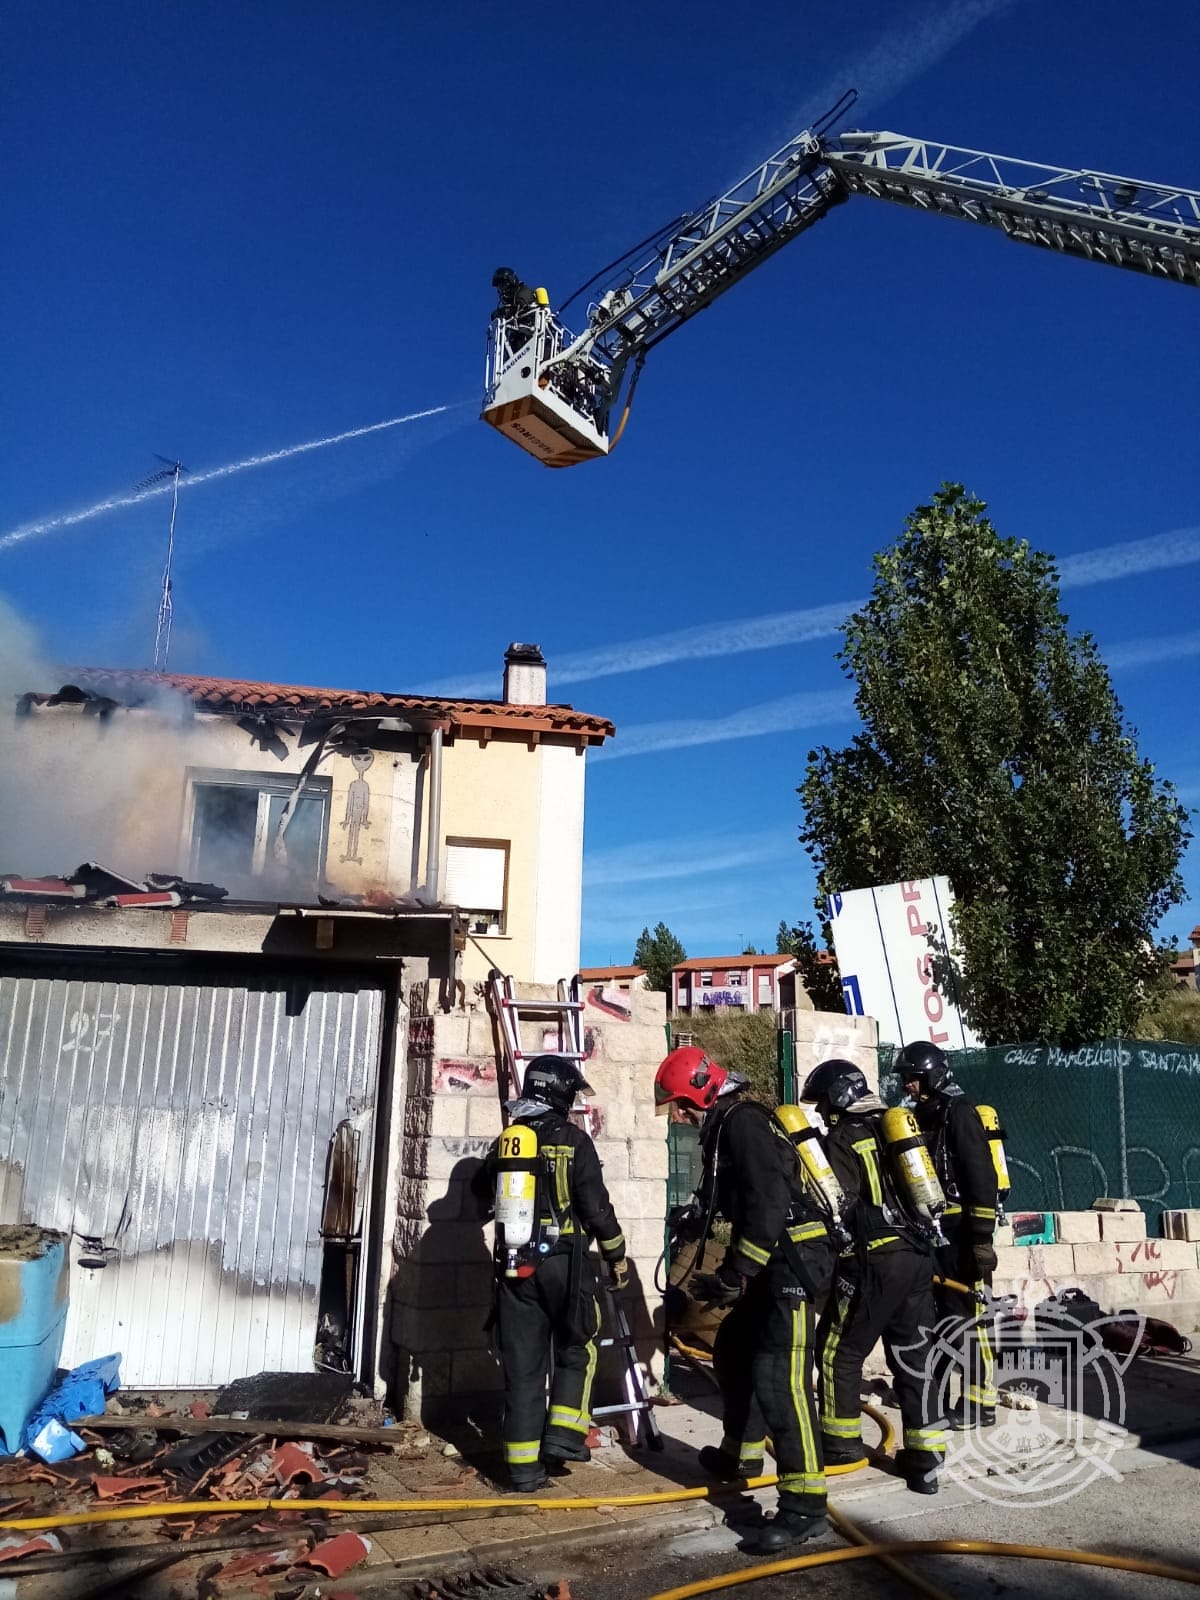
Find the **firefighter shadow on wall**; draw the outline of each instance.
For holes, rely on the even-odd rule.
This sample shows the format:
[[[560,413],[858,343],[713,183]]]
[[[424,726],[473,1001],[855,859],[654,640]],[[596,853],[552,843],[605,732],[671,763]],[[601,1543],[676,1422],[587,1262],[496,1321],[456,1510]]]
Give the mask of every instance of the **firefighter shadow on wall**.
[[[418,1388],[420,1419],[466,1452],[472,1441],[497,1441],[500,1404],[500,1371],[490,1347],[489,1321],[494,1281],[490,1240],[485,1230],[486,1212],[472,1194],[471,1185],[489,1141],[479,1140],[480,1154],[470,1153],[457,1161],[443,1191],[426,1209],[427,1226],[407,1258],[398,1264],[388,1289],[388,1322],[392,1359],[386,1376],[391,1403],[401,1408],[414,1385]]]

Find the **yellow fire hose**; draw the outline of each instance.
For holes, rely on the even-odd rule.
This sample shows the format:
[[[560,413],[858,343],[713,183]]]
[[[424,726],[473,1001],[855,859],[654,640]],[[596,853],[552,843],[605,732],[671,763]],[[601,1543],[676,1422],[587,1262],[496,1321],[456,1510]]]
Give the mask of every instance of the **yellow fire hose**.
[[[682,1600],[774,1576],[860,1560],[903,1555],[945,1554],[978,1555],[1031,1559],[1106,1568],[1166,1579],[1200,1587],[1200,1572],[1133,1558],[1079,1550],[962,1540],[921,1540],[867,1544],[824,1551],[743,1569],[660,1592],[650,1600]]]
[[[974,1287],[946,1277],[935,1274],[932,1279],[934,1284],[962,1294],[969,1298],[976,1298],[977,1292]]]
[[[876,1557],[880,1565],[915,1591],[926,1596],[928,1600],[952,1600],[951,1596],[916,1573],[912,1571],[893,1555],[880,1552]],[[837,1531],[853,1545],[860,1547],[869,1547],[873,1540],[831,1503],[827,1508],[828,1519]]]
[[[776,1476],[766,1475],[734,1483],[643,1494],[573,1498],[508,1497],[402,1500],[302,1501],[291,1499],[174,1502],[111,1507],[104,1510],[39,1517],[0,1519],[1,1531],[32,1533],[59,1528],[180,1517],[232,1515],[252,1512],[318,1510],[327,1516],[485,1511],[573,1511],[696,1501],[775,1485]],[[955,1540],[872,1542],[840,1511],[831,1506],[830,1521],[853,1545],[742,1569],[656,1594],[650,1600],[681,1600],[781,1574],[866,1559],[879,1560],[897,1576],[931,1600],[949,1600],[945,1593],[902,1566],[897,1557],[927,1554],[993,1555],[1109,1568],[1200,1586],[1200,1572],[1135,1558],[1048,1547]],[[894,1431],[886,1415],[869,1406],[862,1408],[882,1429],[881,1449],[885,1452],[894,1441]],[[831,1476],[858,1470],[865,1462],[828,1469]]]
[[[880,1555],[878,1563],[915,1591],[926,1596],[928,1600],[952,1600],[949,1595],[906,1567],[892,1556]],[[849,1542],[859,1545],[871,1544],[870,1538],[836,1507],[831,1504],[826,1508],[830,1522]],[[670,1341],[675,1350],[694,1361],[716,1383],[711,1366],[711,1357],[703,1350],[685,1345],[677,1336],[672,1335]],[[887,1455],[894,1440],[894,1431],[887,1417],[869,1406],[863,1409],[881,1426],[882,1436],[880,1443],[871,1453]],[[857,1470],[868,1463],[864,1461],[825,1469],[827,1477]]]

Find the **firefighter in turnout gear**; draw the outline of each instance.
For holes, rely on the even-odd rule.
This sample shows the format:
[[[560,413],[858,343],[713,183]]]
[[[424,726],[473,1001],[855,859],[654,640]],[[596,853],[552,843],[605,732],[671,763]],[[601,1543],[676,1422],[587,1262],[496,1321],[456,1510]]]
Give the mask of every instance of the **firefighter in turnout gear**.
[[[497,1279],[494,1324],[504,1381],[503,1445],[510,1481],[519,1492],[534,1492],[548,1483],[547,1464],[589,1460],[590,1396],[596,1365],[600,1318],[595,1270],[586,1252],[594,1238],[619,1290],[629,1283],[625,1241],[613,1209],[592,1140],[567,1119],[578,1092],[588,1089],[577,1066],[566,1058],[547,1055],[528,1062],[520,1096],[507,1105],[512,1125],[490,1151],[472,1185],[478,1198],[497,1201],[496,1258]],[[532,1188],[532,1209],[525,1203]]]
[[[998,1188],[997,1175],[988,1136],[975,1105],[955,1081],[945,1053],[935,1045],[922,1041],[905,1045],[894,1066],[915,1106],[915,1115],[929,1147],[948,1204],[941,1223],[949,1243],[937,1252],[938,1277],[967,1286],[967,1294],[944,1285],[936,1286],[940,1314],[960,1319],[977,1317],[980,1299],[989,1293],[996,1264],[994,1242]],[[950,1412],[950,1426],[958,1430],[995,1424],[994,1356],[985,1321],[980,1320],[970,1341],[969,1371],[964,1375],[964,1393]]]
[[[698,1262],[717,1214],[729,1222],[732,1240],[718,1271],[693,1274],[685,1286],[695,1300],[727,1310],[714,1343],[714,1369],[722,1391],[724,1435],[721,1446],[701,1449],[700,1465],[717,1478],[733,1480],[762,1472],[768,1432],[778,1471],[779,1499],[776,1517],[747,1537],[751,1549],[771,1552],[805,1540],[825,1529],[826,1487],[811,1381],[815,1311],[828,1292],[834,1257],[824,1217],[803,1186],[797,1156],[785,1130],[765,1107],[745,1094],[747,1080],[722,1068],[699,1048],[683,1047],[668,1054],[655,1075],[655,1101],[674,1121],[699,1128],[704,1167],[693,1208]]]
[[[834,1059],[820,1064],[806,1079],[800,1099],[816,1106],[827,1127],[826,1153],[848,1201],[844,1218],[852,1240],[839,1258],[835,1286],[818,1335],[821,1424],[826,1465],[849,1464],[864,1459],[861,1431],[861,1393],[865,1359],[882,1337],[902,1417],[903,1445],[895,1460],[911,1491],[934,1494],[947,1436],[941,1421],[928,1413],[936,1399],[923,1374],[936,1317],[932,1280],[933,1259],[927,1226],[906,1202],[880,1126],[887,1108],[870,1090],[864,1074],[849,1061]]]

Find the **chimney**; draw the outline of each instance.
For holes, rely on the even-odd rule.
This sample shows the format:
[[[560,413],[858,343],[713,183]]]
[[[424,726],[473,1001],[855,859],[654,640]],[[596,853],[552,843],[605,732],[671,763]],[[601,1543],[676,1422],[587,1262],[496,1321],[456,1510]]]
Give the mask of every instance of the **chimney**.
[[[539,645],[513,642],[509,646],[504,656],[505,665],[503,689],[503,701],[507,704],[530,705],[546,705],[547,675],[546,663]]]

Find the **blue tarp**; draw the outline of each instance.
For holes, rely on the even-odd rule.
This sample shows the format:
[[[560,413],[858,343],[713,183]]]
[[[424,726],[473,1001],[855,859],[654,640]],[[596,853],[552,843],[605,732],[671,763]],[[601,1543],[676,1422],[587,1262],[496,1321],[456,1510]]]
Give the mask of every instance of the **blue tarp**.
[[[107,1397],[118,1389],[121,1355],[117,1353],[85,1363],[60,1378],[30,1418],[23,1439],[24,1448],[48,1463],[60,1461],[82,1452],[86,1448],[83,1440],[71,1430],[69,1424],[85,1416],[103,1414]]]

